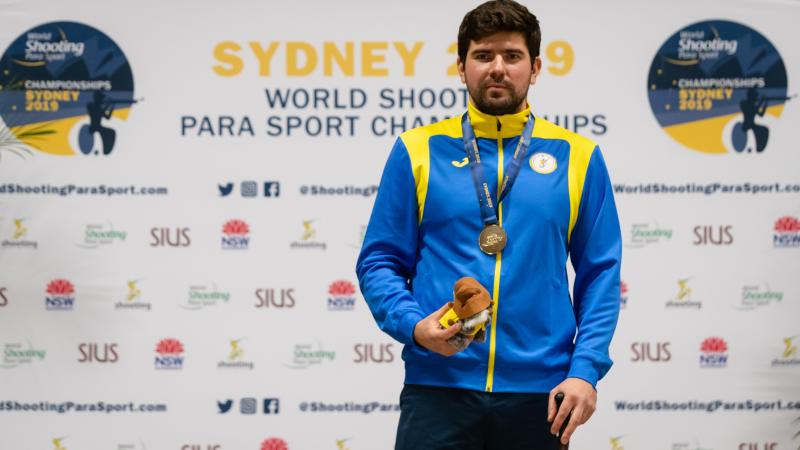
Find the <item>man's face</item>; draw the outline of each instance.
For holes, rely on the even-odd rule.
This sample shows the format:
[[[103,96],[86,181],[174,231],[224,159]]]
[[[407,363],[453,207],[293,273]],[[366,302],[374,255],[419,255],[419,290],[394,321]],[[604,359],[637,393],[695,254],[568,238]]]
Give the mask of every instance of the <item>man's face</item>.
[[[458,68],[461,81],[466,85],[474,105],[482,112],[493,115],[511,114],[525,110],[528,87],[534,84],[541,68],[541,60],[538,56],[532,63],[522,32],[500,32],[470,43],[465,61],[458,60]]]

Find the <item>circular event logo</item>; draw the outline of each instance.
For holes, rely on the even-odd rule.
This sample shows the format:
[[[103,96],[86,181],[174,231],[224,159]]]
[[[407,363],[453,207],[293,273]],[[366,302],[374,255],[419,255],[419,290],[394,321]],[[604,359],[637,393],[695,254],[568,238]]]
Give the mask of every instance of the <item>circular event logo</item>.
[[[662,128],[674,139],[686,147],[703,153],[764,152],[769,139],[770,129],[780,116],[787,101],[787,75],[783,60],[777,50],[763,35],[743,24],[727,21],[715,20],[695,23],[680,30],[667,39],[658,51],[651,65],[648,78],[648,92],[651,109]]]
[[[115,120],[126,120],[135,101],[133,78],[129,63],[118,45],[102,32],[90,26],[75,22],[50,22],[30,29],[13,41],[0,60],[0,157],[5,150],[21,156],[32,153],[31,149],[55,155],[68,156],[80,153],[85,154],[108,155],[113,151],[117,133],[113,128]]]

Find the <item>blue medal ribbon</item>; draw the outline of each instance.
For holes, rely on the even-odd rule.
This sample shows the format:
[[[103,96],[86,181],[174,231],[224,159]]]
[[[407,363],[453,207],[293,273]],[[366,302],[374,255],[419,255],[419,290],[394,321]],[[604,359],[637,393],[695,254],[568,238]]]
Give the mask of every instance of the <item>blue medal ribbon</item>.
[[[468,113],[464,113],[461,123],[464,146],[470,164],[471,172],[479,203],[484,226],[498,224],[498,219],[488,183],[485,177],[476,138],[468,117]],[[522,163],[526,156],[530,145],[535,119],[531,113],[525,126],[515,151],[511,160],[504,170],[506,175],[502,181],[497,203],[498,205],[510,191],[519,173]]]

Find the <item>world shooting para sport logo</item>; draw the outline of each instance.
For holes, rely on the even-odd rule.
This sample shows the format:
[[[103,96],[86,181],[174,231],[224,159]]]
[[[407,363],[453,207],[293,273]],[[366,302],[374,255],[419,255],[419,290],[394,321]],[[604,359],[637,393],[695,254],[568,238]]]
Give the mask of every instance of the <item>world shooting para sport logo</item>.
[[[741,23],[719,20],[712,20],[691,24],[681,29],[668,38],[655,55],[649,71],[647,90],[651,108],[661,128],[677,142],[695,151],[715,154],[738,153],[760,153],[764,151],[787,102],[796,95],[788,96],[786,68],[779,52],[769,40],[757,31]]]
[[[12,42],[0,59],[0,157],[7,153],[23,157],[39,152],[60,156],[85,155],[111,155],[133,105],[142,100],[134,98],[134,83],[129,63],[119,46],[104,33],[88,25],[76,22],[58,21],[37,26],[25,32]]]

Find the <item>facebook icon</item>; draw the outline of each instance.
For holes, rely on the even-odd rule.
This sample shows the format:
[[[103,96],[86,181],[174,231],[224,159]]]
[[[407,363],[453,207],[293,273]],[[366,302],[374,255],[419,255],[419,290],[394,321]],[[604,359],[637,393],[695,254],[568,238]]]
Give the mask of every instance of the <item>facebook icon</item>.
[[[264,183],[264,195],[267,197],[278,197],[280,194],[280,183],[276,181],[268,181]]]
[[[279,398],[265,398],[263,401],[263,406],[264,414],[279,414]]]

